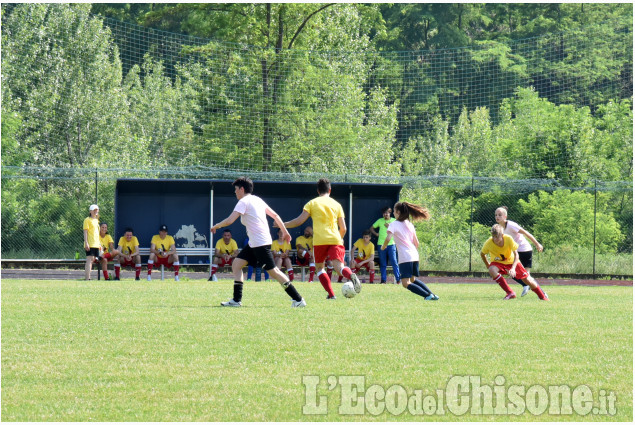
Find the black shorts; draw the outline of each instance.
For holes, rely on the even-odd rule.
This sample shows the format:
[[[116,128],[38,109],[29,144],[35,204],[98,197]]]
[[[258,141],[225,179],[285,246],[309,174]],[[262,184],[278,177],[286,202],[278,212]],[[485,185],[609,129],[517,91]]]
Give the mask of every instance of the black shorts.
[[[415,277],[419,277],[419,262],[417,261],[415,262],[410,262],[400,263],[399,265],[400,279]]]
[[[523,252],[518,252],[519,258],[520,263],[524,266],[525,269],[528,269],[532,267],[532,257],[533,251],[527,251]]]
[[[253,248],[248,245],[243,249],[241,250],[237,257],[246,261],[247,261],[248,265],[254,267],[261,267],[268,271],[276,267],[273,256],[271,252],[271,245],[260,246]]]
[[[86,257],[90,256],[99,257],[99,252],[100,252],[99,248],[91,248],[87,251],[86,252]]]

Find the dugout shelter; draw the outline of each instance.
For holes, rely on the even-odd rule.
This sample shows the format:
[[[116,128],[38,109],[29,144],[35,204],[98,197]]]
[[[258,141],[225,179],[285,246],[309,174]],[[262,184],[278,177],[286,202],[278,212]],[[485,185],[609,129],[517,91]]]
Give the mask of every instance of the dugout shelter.
[[[157,234],[160,224],[168,225],[168,234],[174,237],[177,251],[181,248],[213,248],[222,235],[222,229],[212,236],[209,227],[230,215],[237,202],[231,180],[135,179],[117,179],[115,194],[115,244],[127,228],[132,226],[141,248],[148,248],[153,235]],[[332,183],[331,197],[340,202],[344,210],[348,230],[344,238],[344,243],[348,253],[352,245],[361,235],[362,231],[369,228],[382,215],[381,211],[386,205],[391,207],[398,201],[402,186],[396,184]],[[307,202],[317,196],[317,182],[286,182],[254,181],[254,194],[262,198],[286,222],[298,216]],[[229,227],[239,247],[243,247],[247,232],[239,219]],[[198,256],[185,258],[182,252],[179,259],[182,264],[210,264],[210,258]],[[301,235],[307,225],[313,225],[310,217],[302,226],[288,230],[292,237],[291,247],[295,249],[295,238]],[[277,239],[277,228],[270,227],[273,239]]]

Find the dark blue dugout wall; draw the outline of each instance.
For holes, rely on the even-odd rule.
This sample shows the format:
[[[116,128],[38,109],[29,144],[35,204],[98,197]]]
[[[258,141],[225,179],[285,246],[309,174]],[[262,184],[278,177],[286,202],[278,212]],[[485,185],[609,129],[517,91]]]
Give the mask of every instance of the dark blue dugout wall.
[[[212,223],[217,223],[230,215],[237,201],[230,180],[177,180],[119,179],[116,186],[115,203],[115,243],[128,226],[132,227],[142,247],[149,247],[151,237],[158,233],[159,224],[166,224],[178,247],[213,247],[222,236],[222,230],[212,236],[209,230]],[[344,239],[346,249],[360,237],[363,230],[368,228],[379,218],[383,207],[392,206],[398,201],[401,185],[386,185],[351,183],[332,183],[332,197],[342,204],[348,229]],[[283,221],[288,221],[298,216],[307,202],[317,196],[317,184],[294,182],[265,182],[255,181],[254,194],[264,199],[267,204],[280,215]],[[239,219],[228,228],[241,249],[246,237],[245,229]],[[310,218],[302,226],[289,230],[293,240],[291,247],[295,248],[295,238],[302,234],[305,226],[313,224]],[[207,257],[195,259],[188,258],[188,263],[208,262]],[[272,238],[276,238],[277,229],[271,227]]]

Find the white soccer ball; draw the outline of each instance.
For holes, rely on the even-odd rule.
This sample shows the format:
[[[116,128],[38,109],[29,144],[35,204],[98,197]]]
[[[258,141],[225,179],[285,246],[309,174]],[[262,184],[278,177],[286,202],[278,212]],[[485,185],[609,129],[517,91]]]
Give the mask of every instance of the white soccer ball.
[[[345,282],[342,286],[342,294],[347,298],[353,298],[356,294],[353,284],[349,281],[350,282]]]

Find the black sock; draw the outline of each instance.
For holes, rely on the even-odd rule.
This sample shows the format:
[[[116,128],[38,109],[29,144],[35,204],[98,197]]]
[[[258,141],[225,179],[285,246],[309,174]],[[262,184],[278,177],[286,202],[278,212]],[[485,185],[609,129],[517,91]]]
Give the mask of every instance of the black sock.
[[[234,291],[233,300],[236,302],[241,302],[242,298],[242,296],[243,282],[239,281],[234,281]]]
[[[411,283],[405,288],[416,294],[420,296],[426,298],[429,294],[430,293],[426,293],[424,289],[417,285],[413,283]]]
[[[427,286],[424,282],[418,279],[415,279],[415,281],[413,283],[422,288],[427,293],[426,297],[427,296],[433,293],[432,292]]]
[[[512,279],[515,281],[524,287],[524,286],[528,286],[527,284],[520,279],[514,278]]]
[[[283,285],[284,288],[285,286],[285,291],[293,300],[298,302],[302,300],[302,298],[294,286],[289,282],[288,281],[288,285]]]

